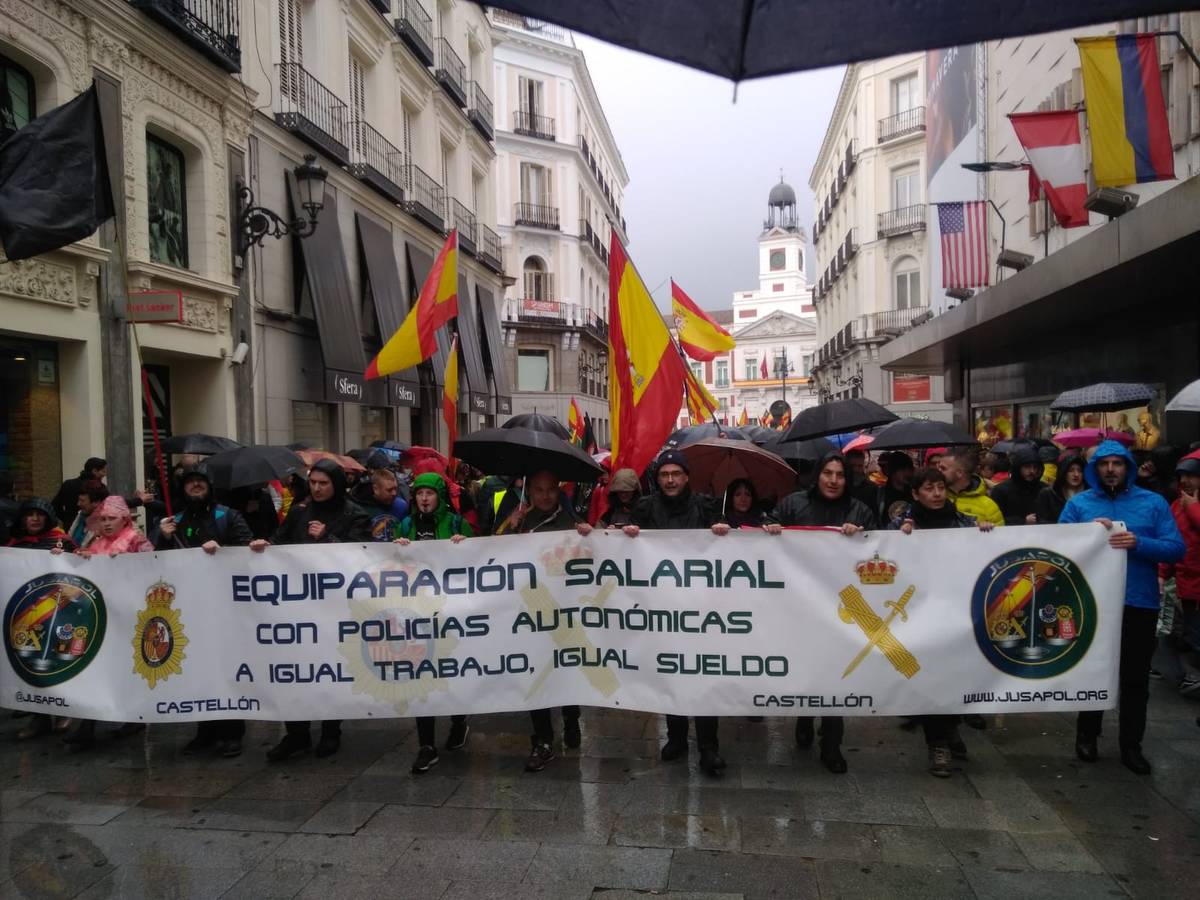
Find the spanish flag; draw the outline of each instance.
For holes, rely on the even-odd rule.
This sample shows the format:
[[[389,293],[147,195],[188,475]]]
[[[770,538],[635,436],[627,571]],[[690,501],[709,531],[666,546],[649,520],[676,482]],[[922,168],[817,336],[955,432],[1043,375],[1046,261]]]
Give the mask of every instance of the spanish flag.
[[[609,260],[610,295],[608,357],[611,428],[612,470],[631,468],[640,474],[659,451],[674,426],[684,385],[686,367],[672,341],[666,325],[643,282],[629,259],[614,230]]]
[[[1091,142],[1094,178],[1096,186],[1119,186],[1174,178],[1173,153],[1161,83],[1156,38],[1153,34],[1124,34],[1120,35],[1075,39],[1080,56]]]
[[[567,429],[570,434],[570,439],[571,443],[578,445],[582,444],[584,425],[583,417],[577,404],[576,398],[572,395],[567,416]]]
[[[748,411],[745,405],[741,414],[738,421],[738,427],[745,427],[749,425],[749,420]]]
[[[448,437],[447,452],[449,474],[453,474],[454,462],[453,453],[458,431],[458,405],[459,389],[458,366],[458,336],[455,335],[451,344],[444,373],[444,387],[442,403],[442,416],[447,428]]]
[[[733,338],[692,300],[672,279],[671,284],[673,317],[676,324],[679,343],[689,358],[702,362],[710,361],[719,354],[733,349],[735,345]]]
[[[414,305],[398,330],[392,335],[369,365],[364,374],[365,379],[378,378],[413,367],[431,357],[436,349],[436,331],[458,315],[458,254],[457,229],[451,231],[436,259]]]
[[[719,407],[718,403],[704,385],[695,375],[690,367],[685,366],[684,370],[686,402],[690,421],[694,424],[698,424],[709,421]]]

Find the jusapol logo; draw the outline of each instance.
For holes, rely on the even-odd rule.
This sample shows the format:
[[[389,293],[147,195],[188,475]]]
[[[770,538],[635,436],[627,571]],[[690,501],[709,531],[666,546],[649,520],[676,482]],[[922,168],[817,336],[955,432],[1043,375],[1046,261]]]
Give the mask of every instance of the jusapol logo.
[[[972,617],[977,644],[990,663],[1002,672],[1022,678],[1039,679],[1054,677],[1068,671],[1085,656],[1095,635],[1097,626],[1097,607],[1091,588],[1074,562],[1051,551],[1039,548],[1022,548],[997,557],[977,579],[972,597]]]
[[[61,684],[83,671],[96,655],[103,641],[107,618],[103,597],[98,587],[87,579],[68,574],[50,573],[25,583],[12,596],[5,611],[4,626],[5,645],[10,662],[21,679],[32,686],[43,688]]]

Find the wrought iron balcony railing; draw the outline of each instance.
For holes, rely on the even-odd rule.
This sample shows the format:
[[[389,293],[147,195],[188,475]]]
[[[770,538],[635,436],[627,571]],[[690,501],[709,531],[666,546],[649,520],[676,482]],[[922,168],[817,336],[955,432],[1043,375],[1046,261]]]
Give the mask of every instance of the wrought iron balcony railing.
[[[404,154],[364,120],[357,119],[351,121],[349,129],[351,146],[349,172],[369,185],[397,204],[403,201],[403,186],[406,176]]]
[[[446,215],[445,193],[443,187],[430,176],[414,164],[409,163],[406,169],[404,209],[435,231],[443,232]]]
[[[877,125],[877,142],[882,143],[925,131],[925,106],[912,108],[878,120]]]
[[[281,63],[276,65],[279,87],[275,117],[278,124],[343,165],[349,165],[348,106],[298,63]]]
[[[240,72],[240,3],[235,0],[133,0],[133,6],[142,11],[176,34],[181,39],[222,68],[231,73]]]
[[[877,236],[883,238],[926,230],[926,208],[924,204],[915,204],[886,211],[877,215]]]
[[[436,72],[437,79],[449,96],[461,107],[465,108],[467,104],[466,83],[466,66],[445,37],[439,37],[437,43],[438,50],[437,54],[438,58]]]
[[[459,247],[468,254],[475,256],[478,248],[478,225],[476,216],[466,206],[456,199],[450,198],[448,203],[450,216],[450,220],[448,224],[458,229]]]
[[[397,0],[397,17],[394,24],[397,35],[401,40],[425,66],[433,66],[435,62],[433,48],[432,19],[418,0]]]
[[[490,141],[494,140],[494,115],[492,101],[482,89],[477,80],[468,83],[468,98],[467,117],[486,140]]]
[[[514,225],[525,226],[555,230],[559,230],[559,211],[558,207],[518,201],[515,205],[514,218]]]
[[[494,272],[499,273],[503,272],[503,257],[501,240],[498,234],[487,226],[481,223],[479,226],[480,234],[479,260],[486,266]]]
[[[514,133],[551,141],[556,140],[555,119],[543,116],[524,109],[514,111]]]

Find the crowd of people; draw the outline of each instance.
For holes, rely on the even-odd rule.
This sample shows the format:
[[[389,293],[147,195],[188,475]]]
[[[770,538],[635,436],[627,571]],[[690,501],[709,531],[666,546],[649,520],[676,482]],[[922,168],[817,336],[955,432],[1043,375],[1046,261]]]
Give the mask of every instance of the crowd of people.
[[[1200,698],[1200,448],[1178,456],[1165,447],[1139,458],[1117,441],[1106,441],[1085,454],[1018,441],[1007,455],[965,447],[886,452],[873,459],[865,451],[831,452],[819,460],[795,462],[796,490],[779,498],[764,498],[751,478],[735,479],[718,498],[691,490],[688,454],[678,449],[664,450],[643,475],[626,468],[607,474],[598,485],[564,485],[552,471],[535,472],[528,479],[487,476],[464,464],[450,465],[434,451],[370,455],[365,474],[357,477],[333,459],[321,459],[286,482],[218,493],[201,459],[183,458],[171,474],[172,514],[161,500],[144,491],[125,498],[108,492],[104,459],[88,459],[78,477],[67,479],[52,500],[13,497],[11,476],[0,471],[0,544],[34,551],[89,556],[194,548],[246,547],[264,553],[272,546],[341,542],[466,540],[476,536],[616,528],[632,539],[645,530],[704,529],[722,537],[738,527],[779,535],[789,527],[826,527],[850,536],[865,530],[892,529],[907,535],[927,529],[1004,527],[1098,521],[1110,530],[1109,545],[1129,555],[1120,653],[1119,744],[1122,763],[1141,775],[1152,770],[1142,751],[1150,678],[1170,677],[1184,696]],[[921,716],[903,725],[924,730],[931,774],[945,778],[968,753],[958,725],[986,727],[982,716]],[[796,718],[794,738],[801,749],[819,745],[819,760],[833,774],[848,771],[841,749],[846,727],[841,717]],[[267,758],[277,763],[310,749],[319,758],[339,751],[342,722],[325,720],[314,744],[311,722],[290,722]],[[17,738],[29,739],[58,730],[73,753],[88,749],[96,738],[95,722],[31,715]],[[241,754],[244,721],[202,722],[183,753]],[[531,711],[531,748],[525,770],[539,772],[556,758],[553,710]],[[700,769],[717,777],[727,765],[720,754],[718,717],[693,718]],[[1103,715],[1097,711],[1078,714],[1075,753],[1084,762],[1096,762]],[[417,718],[419,748],[411,772],[425,774],[439,761],[435,719]],[[689,718],[669,715],[661,759],[669,763],[688,756]],[[560,710],[562,746],[577,749],[582,741],[581,709],[570,705]],[[466,716],[453,716],[444,750],[465,747],[470,731]],[[144,509],[148,530],[139,530],[132,516]],[[124,723],[116,733],[132,734],[145,726]],[[1156,657],[1164,671],[1151,669]]]

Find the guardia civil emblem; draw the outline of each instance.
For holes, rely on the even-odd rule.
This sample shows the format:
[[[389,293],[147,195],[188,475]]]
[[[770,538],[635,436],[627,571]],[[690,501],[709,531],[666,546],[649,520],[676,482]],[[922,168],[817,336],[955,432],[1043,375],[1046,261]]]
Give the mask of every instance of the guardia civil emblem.
[[[103,641],[107,617],[103,597],[98,587],[90,580],[70,574],[50,573],[28,581],[15,591],[6,608],[4,619],[4,643],[10,663],[19,677],[32,686],[42,688],[58,685],[74,677],[86,668],[95,657]]]
[[[188,644],[179,610],[173,607],[175,596],[175,587],[160,580],[150,587],[145,596],[146,608],[138,612],[134,637],[132,641],[134,671],[145,679],[151,689],[174,674],[181,673],[182,662],[186,657],[183,649]]]
[[[915,586],[909,585],[898,599],[884,601],[883,608],[889,611],[885,617],[880,617],[858,587],[849,584],[839,592],[840,604],[838,610],[839,617],[844,623],[856,625],[868,641],[845,669],[842,678],[848,677],[876,647],[897,672],[907,679],[913,678],[920,671],[920,664],[916,658],[895,635],[892,629],[894,621],[907,622],[906,608],[915,593]],[[867,587],[883,586],[892,589],[899,569],[895,562],[882,559],[877,553],[869,560],[860,561],[855,567],[861,584]]]
[[[1065,673],[1085,656],[1095,635],[1097,624],[1097,606],[1090,586],[1074,562],[1053,552],[1038,548],[1022,548],[997,557],[977,579],[972,598],[972,618],[977,645],[991,664],[1004,673],[1027,679],[1049,678]]]

